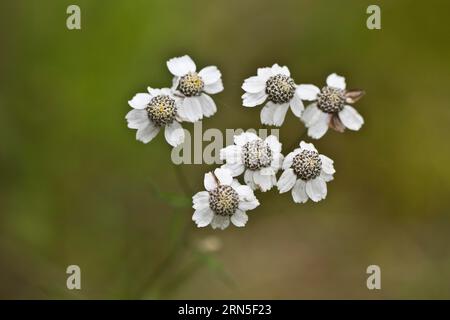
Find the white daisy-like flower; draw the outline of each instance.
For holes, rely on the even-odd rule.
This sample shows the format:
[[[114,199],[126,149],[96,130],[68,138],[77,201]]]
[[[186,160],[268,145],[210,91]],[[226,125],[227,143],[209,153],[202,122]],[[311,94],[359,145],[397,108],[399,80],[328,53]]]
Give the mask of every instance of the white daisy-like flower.
[[[240,184],[232,175],[230,170],[222,168],[218,168],[211,172],[205,174],[204,180],[204,184],[206,191],[199,192],[193,196],[193,207],[195,211],[192,218],[198,227],[205,227],[209,225],[214,229],[218,228],[223,230],[229,226],[230,220],[236,227],[244,227],[248,219],[246,211],[255,209],[259,204],[252,190],[249,186]]]
[[[304,108],[303,104],[297,92],[298,87],[290,75],[289,69],[285,66],[282,67],[276,64],[271,67],[258,68],[256,77],[255,75],[245,80],[241,88],[247,92],[242,95],[244,107],[253,107],[262,104],[267,100],[267,102],[261,111],[261,120],[262,124],[280,126],[283,124],[289,105],[294,115],[300,118]]]
[[[309,197],[312,201],[317,202],[325,198],[327,194],[327,187],[326,183],[333,180],[333,175],[335,171],[333,164],[333,160],[323,155],[319,154],[313,144],[300,141],[300,148],[296,149],[285,157],[283,164],[284,171],[278,180],[277,186],[281,194],[291,190],[292,196],[295,203],[305,203]]]
[[[148,90],[149,93],[137,93],[128,103],[133,109],[125,116],[129,128],[133,129],[137,129],[136,135],[136,139],[144,143],[151,141],[164,126],[164,134],[166,139],[169,144],[175,147],[184,142],[185,136],[184,130],[180,124],[182,120],[179,114],[180,106],[180,99],[174,96],[169,88],[157,89],[153,89],[149,87]]]
[[[270,190],[276,183],[276,174],[281,167],[283,160],[283,156],[281,153],[281,144],[276,136],[272,135],[263,140],[255,134],[250,132],[245,132],[234,136],[234,144],[223,148],[220,152],[220,159],[227,161],[222,167],[230,170],[233,176],[238,176],[245,171],[244,177],[245,183],[254,190],[259,189],[264,192]]]
[[[326,82],[326,86],[321,89],[311,84],[298,86],[297,92],[302,100],[311,101],[316,101],[306,108],[302,116],[302,120],[308,129],[308,134],[311,138],[318,139],[324,135],[330,127],[339,132],[343,132],[346,128],[356,131],[360,129],[364,122],[363,118],[353,107],[349,105],[354,103],[364,95],[364,91],[358,90],[346,90],[346,83],[345,78],[334,73],[327,77]]]
[[[172,88],[178,96],[182,97],[182,106],[180,109],[180,115],[188,121],[193,122],[200,120],[203,116],[208,117],[212,116],[217,110],[216,104],[208,94],[215,94],[221,92],[223,88],[221,77],[221,73],[216,66],[208,66],[204,68],[197,73],[195,62],[187,55],[173,58],[167,61],[167,66],[169,70],[174,76]]]

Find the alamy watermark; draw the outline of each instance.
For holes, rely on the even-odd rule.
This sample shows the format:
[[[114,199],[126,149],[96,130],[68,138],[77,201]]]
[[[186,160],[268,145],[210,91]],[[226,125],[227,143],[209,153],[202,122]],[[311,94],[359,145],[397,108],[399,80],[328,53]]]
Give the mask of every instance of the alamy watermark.
[[[77,5],[69,5],[66,10],[66,13],[70,15],[66,18],[66,25],[69,30],[77,30],[81,29],[81,10],[79,6]]]
[[[366,270],[366,273],[370,275],[367,279],[366,284],[367,288],[370,290],[380,290],[381,288],[381,268],[377,265],[369,265]]]
[[[220,129],[212,128],[203,131],[202,122],[195,122],[194,125],[193,135],[188,131],[184,129],[185,135],[184,143],[172,149],[171,156],[172,162],[177,165],[182,164],[222,164],[223,162],[220,158],[220,150],[225,147],[232,144],[235,135],[238,135],[245,131],[254,133],[263,139],[271,135],[273,135],[279,138],[279,129],[246,129],[226,129],[224,134]],[[235,161],[239,161],[240,154],[237,153]],[[204,142],[208,142],[205,147]]]
[[[69,290],[73,290],[75,289],[80,290],[81,288],[81,270],[79,266],[77,265],[69,265],[66,270],[66,272],[69,276],[67,278],[66,282],[66,286]]]
[[[375,29],[377,30],[381,29],[381,10],[379,6],[377,5],[369,5],[367,8],[366,13],[370,15],[367,19],[366,21],[366,25],[369,30],[373,30]]]

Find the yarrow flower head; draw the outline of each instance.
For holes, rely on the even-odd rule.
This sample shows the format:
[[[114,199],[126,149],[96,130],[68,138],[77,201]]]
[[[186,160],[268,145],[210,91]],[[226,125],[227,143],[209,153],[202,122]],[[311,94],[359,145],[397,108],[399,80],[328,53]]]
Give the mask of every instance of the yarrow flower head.
[[[184,142],[185,135],[182,127],[180,123],[182,120],[179,114],[180,108],[180,99],[174,96],[169,88],[157,89],[148,88],[149,93],[137,93],[128,103],[133,109],[125,116],[129,128],[133,129],[137,129],[136,135],[136,139],[144,143],[151,141],[164,126],[164,136],[168,143],[174,147]]]
[[[302,141],[299,147],[285,157],[283,164],[283,172],[278,181],[277,186],[280,193],[284,193],[290,190],[295,203],[305,203],[309,197],[312,201],[317,202],[325,198],[327,194],[327,187],[326,183],[333,180],[333,175],[335,171],[332,160],[324,155],[319,154],[313,144]]]
[[[221,92],[223,88],[221,77],[221,73],[216,66],[209,66],[204,68],[197,73],[195,63],[189,56],[185,56],[173,58],[167,61],[167,66],[169,70],[174,76],[172,89],[176,95],[182,98],[182,106],[179,111],[182,117],[191,122],[195,122],[203,118],[212,116],[217,110],[216,104],[208,94],[215,94]]]
[[[362,117],[350,104],[354,103],[362,97],[365,92],[358,90],[352,91],[346,90],[346,83],[345,78],[334,73],[327,77],[326,86],[321,89],[313,85],[300,85],[297,91],[302,100],[311,101],[316,101],[307,107],[302,116],[302,120],[308,129],[308,135],[315,139],[321,138],[327,131],[329,127],[339,132],[343,132],[346,128],[356,131],[360,129],[364,122]]]
[[[283,156],[281,153],[281,144],[276,136],[272,135],[263,140],[255,134],[250,132],[245,132],[234,136],[234,144],[223,148],[220,152],[220,159],[227,161],[222,167],[230,170],[233,176],[239,176],[245,171],[244,177],[245,183],[254,190],[259,189],[264,192],[270,190],[276,183],[276,174],[281,167],[283,160]]]
[[[205,227],[209,225],[214,229],[218,228],[223,230],[229,226],[230,220],[236,227],[244,227],[248,219],[246,211],[254,209],[259,205],[259,201],[255,197],[252,189],[245,185],[241,185],[232,175],[228,169],[219,168],[204,175],[204,184],[206,191],[199,192],[193,196],[193,207],[195,211],[192,218],[198,227]]]
[[[253,107],[262,104],[267,100],[267,102],[261,111],[261,120],[262,124],[280,126],[283,124],[289,105],[294,115],[300,118],[304,108],[303,104],[297,92],[298,87],[290,75],[289,69],[285,66],[282,67],[275,63],[272,67],[258,68],[256,77],[255,75],[245,80],[241,88],[246,91],[242,96],[244,106],[249,107]]]

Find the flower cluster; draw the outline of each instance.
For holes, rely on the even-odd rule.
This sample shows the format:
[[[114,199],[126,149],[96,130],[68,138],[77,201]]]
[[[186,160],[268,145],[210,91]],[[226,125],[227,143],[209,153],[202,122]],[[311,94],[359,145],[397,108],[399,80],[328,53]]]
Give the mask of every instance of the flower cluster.
[[[328,157],[319,153],[313,144],[301,141],[298,147],[283,157],[282,145],[276,136],[260,137],[248,131],[234,136],[234,143],[220,150],[220,159],[225,162],[221,167],[205,174],[204,183],[205,191],[198,192],[193,197],[194,214],[192,218],[198,227],[227,228],[231,223],[239,228],[245,226],[248,220],[247,211],[255,209],[260,204],[255,195],[255,191],[266,192],[276,186],[279,193],[291,192],[294,203],[305,203],[309,199],[316,203],[327,197],[327,182],[331,181],[335,172],[334,162]],[[364,121],[361,115],[351,106],[363,96],[364,92],[360,90],[347,90],[345,78],[334,73],[327,77],[325,86],[321,89],[311,84],[295,84],[288,67],[275,64],[271,67],[259,68],[256,75],[245,80],[241,88],[246,92],[242,95],[243,107],[253,107],[264,104],[260,114],[261,123],[267,125],[282,126],[288,109],[305,124],[309,138],[318,139],[323,137],[330,128],[342,133],[346,128],[357,132],[362,126]],[[184,132],[179,123],[183,121],[195,122],[214,114],[217,109],[215,103],[208,94],[214,94],[223,90],[220,71],[214,66],[204,68],[197,73],[195,63],[187,56],[170,59],[167,63],[169,70],[174,76],[172,88],[148,89],[149,93],[139,93],[128,102],[133,109],[126,116],[129,128],[137,129],[136,138],[145,143],[149,142],[164,125],[166,139],[171,146],[176,146],[184,141]],[[237,178],[242,175],[245,184],[241,184]],[[305,110],[303,102],[310,102]]]
[[[185,138],[184,131],[180,123],[184,121],[191,122],[197,122],[203,118],[212,116],[217,110],[216,104],[208,94],[215,94],[221,92],[223,88],[221,77],[221,73],[216,66],[209,66],[202,69],[197,73],[195,63],[189,56],[185,56],[173,58],[167,61],[167,67],[174,77],[172,87],[168,88],[156,89],[148,87],[148,93],[137,93],[128,103],[133,109],[126,116],[128,127],[132,129],[137,129],[136,135],[136,139],[144,143],[151,141],[163,127],[166,140],[171,146],[175,147],[183,143]]]
[[[244,107],[253,107],[265,103],[260,115],[262,124],[279,126],[283,124],[289,106],[295,116],[302,120],[308,129],[308,135],[314,139],[319,139],[326,133],[329,127],[342,133],[346,128],[356,131],[360,129],[364,121],[361,115],[350,105],[354,103],[361,98],[364,92],[360,90],[347,90],[345,78],[334,73],[327,77],[325,86],[321,89],[311,84],[304,84],[296,85],[290,74],[289,69],[285,66],[281,67],[276,63],[272,67],[258,68],[257,75],[249,78],[244,81],[242,88],[245,92],[242,96]],[[313,102],[305,109],[302,101]]]

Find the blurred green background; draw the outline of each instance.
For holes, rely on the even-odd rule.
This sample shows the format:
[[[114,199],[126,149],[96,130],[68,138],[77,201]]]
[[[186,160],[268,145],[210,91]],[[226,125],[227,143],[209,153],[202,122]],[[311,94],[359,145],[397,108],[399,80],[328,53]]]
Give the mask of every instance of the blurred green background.
[[[43,1],[2,1],[0,7],[0,135],[0,298],[76,299],[81,298],[289,298],[450,298],[450,122],[450,82],[449,1],[263,1],[259,0],[197,1]],[[360,132],[330,133],[315,143],[321,152],[334,159],[337,172],[325,202],[295,205],[289,194],[278,195],[276,190],[257,195],[262,205],[251,213],[245,229],[231,227],[223,231],[196,228],[191,219],[190,199],[186,197],[170,159],[170,149],[161,134],[147,146],[135,140],[135,131],[127,128],[124,117],[130,108],[126,102],[137,92],[144,92],[147,86],[168,86],[172,80],[165,63],[170,57],[190,54],[199,67],[214,64],[222,71],[225,91],[214,97],[218,105],[217,115],[203,121],[203,128],[260,128],[259,108],[250,109],[241,107],[242,80],[254,74],[257,68],[277,63],[288,66],[296,82],[321,85],[331,71],[346,76],[349,88],[365,88],[367,95],[355,105],[367,121]],[[297,143],[305,127],[289,112],[279,135],[285,147]],[[192,193],[202,190],[203,174],[215,166],[201,165],[181,165]],[[67,291],[65,270],[70,263],[82,267],[82,291]],[[382,291],[369,291],[366,287],[366,267],[374,263],[382,267]],[[72,3],[81,6],[82,30],[69,31],[66,27],[66,7]],[[382,30],[366,29],[366,7],[371,4],[381,5]],[[193,125],[184,126],[192,133]]]

